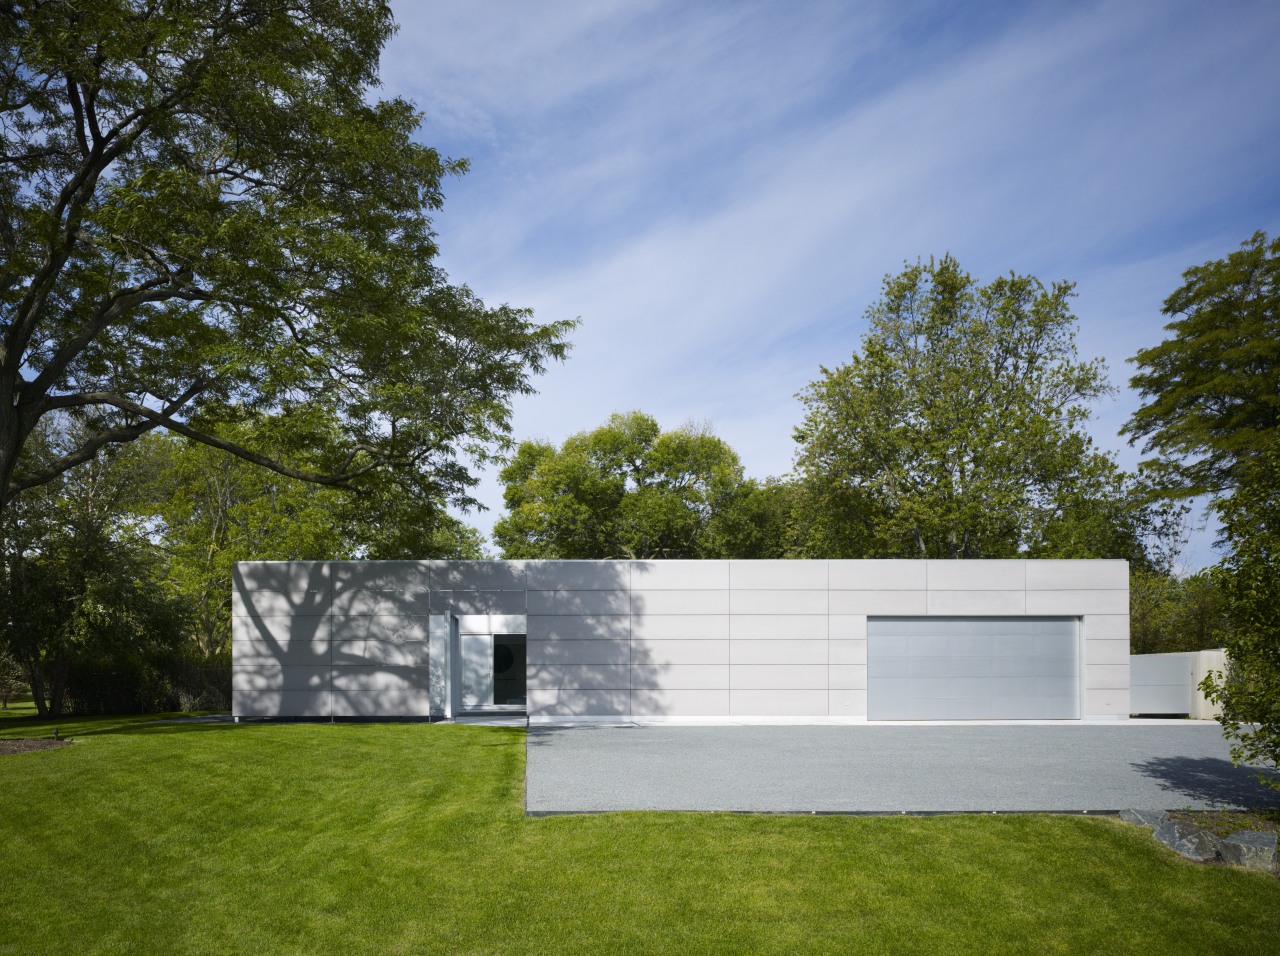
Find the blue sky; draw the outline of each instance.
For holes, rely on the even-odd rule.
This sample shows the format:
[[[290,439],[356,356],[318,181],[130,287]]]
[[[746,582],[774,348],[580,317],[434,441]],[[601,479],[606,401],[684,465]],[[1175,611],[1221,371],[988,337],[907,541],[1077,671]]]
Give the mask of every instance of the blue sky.
[[[1105,357],[1119,393],[1096,408],[1092,434],[1131,468],[1139,455],[1115,434],[1137,404],[1125,359],[1163,337],[1160,306],[1187,267],[1227,254],[1258,229],[1280,232],[1280,5],[1273,2],[962,3],[700,2],[399,2],[392,2],[401,28],[382,60],[385,93],[407,96],[425,113],[422,141],[471,162],[470,174],[447,183],[445,209],[436,218],[445,269],[490,302],[529,306],[540,319],[581,318],[571,358],[538,381],[539,394],[516,402],[515,437],[556,440],[601,423],[612,411],[641,408],[669,427],[705,420],[740,453],[748,474],[761,478],[790,470],[800,407],[794,396],[826,366],[846,362],[866,330],[864,312],[904,261],[950,252],[981,281],[1011,271],[1077,282],[1080,354]],[[501,509],[501,488],[490,474],[479,491],[491,511],[468,518],[486,530]],[[1215,561],[1209,530],[1193,536],[1183,559],[1191,569]]]

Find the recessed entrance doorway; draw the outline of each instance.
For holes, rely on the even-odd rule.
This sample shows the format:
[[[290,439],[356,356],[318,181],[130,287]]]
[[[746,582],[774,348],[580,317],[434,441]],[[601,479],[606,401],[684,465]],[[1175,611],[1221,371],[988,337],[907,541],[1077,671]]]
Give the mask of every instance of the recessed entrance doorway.
[[[526,665],[527,661],[526,634],[459,634],[459,644],[461,668],[461,704],[464,711],[524,712],[527,707]]]

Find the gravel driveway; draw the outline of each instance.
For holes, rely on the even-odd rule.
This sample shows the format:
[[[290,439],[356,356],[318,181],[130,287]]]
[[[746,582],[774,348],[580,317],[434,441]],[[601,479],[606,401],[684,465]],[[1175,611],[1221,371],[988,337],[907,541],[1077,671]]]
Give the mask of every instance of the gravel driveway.
[[[708,726],[595,725],[529,728],[527,743],[527,811],[537,813],[648,809],[866,813],[996,811],[1108,812],[1128,808],[1184,808],[1280,806],[1280,793],[1260,786],[1249,771],[1231,767],[1227,746],[1216,723],[1171,721],[1166,724],[1035,726]]]

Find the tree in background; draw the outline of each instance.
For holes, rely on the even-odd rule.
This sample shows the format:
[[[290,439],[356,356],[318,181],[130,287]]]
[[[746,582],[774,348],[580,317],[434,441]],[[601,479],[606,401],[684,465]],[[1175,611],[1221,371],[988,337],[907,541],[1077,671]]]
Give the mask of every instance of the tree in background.
[[[1219,576],[1207,571],[1183,577],[1161,570],[1152,570],[1131,566],[1129,582],[1130,608],[1130,653],[1137,654],[1182,652],[1224,647],[1229,643],[1232,632],[1226,599]]]
[[[1101,360],[1078,361],[1069,282],[1046,287],[1034,277],[1012,274],[981,286],[949,255],[886,278],[882,298],[868,312],[870,329],[850,363],[827,370],[800,395],[807,413],[796,433],[798,477],[812,498],[838,517],[810,521],[810,533],[834,557],[1011,558],[1030,549],[1039,556],[1128,557],[1142,552],[1142,536],[1161,527],[1159,516],[1147,514],[1110,457],[1098,451],[1084,429],[1090,402],[1110,392]],[[1096,503],[1087,516],[1079,507],[1084,502]]]
[[[1229,494],[1238,482],[1241,468],[1260,454],[1280,428],[1280,238],[1271,241],[1260,231],[1233,254],[1185,271],[1184,284],[1164,301],[1163,314],[1179,317],[1165,327],[1172,335],[1155,347],[1142,350],[1131,360],[1140,368],[1130,382],[1147,401],[1123,428],[1133,443],[1146,438],[1145,450],[1159,453],[1147,464],[1162,493],[1177,497]]]
[[[530,378],[565,353],[569,323],[536,324],[525,309],[485,307],[465,286],[452,286],[438,266],[429,213],[442,205],[441,180],[465,167],[414,141],[421,118],[407,101],[376,98],[379,52],[395,29],[388,6],[376,0],[153,0],[81,0],[73,4],[18,0],[0,8],[0,382],[0,515],[18,493],[51,482],[104,450],[162,428],[290,477],[326,484],[351,484],[390,466],[423,499],[469,504],[472,479],[465,462],[507,442],[510,395],[531,391]],[[276,457],[233,428],[244,416],[265,413],[305,429],[318,413],[330,425],[329,440],[303,460]],[[25,454],[43,420],[74,415],[78,440],[50,459]]]
[[[745,486],[737,453],[705,427],[688,425],[663,433],[652,417],[636,411],[613,415],[600,428],[569,437],[560,448],[541,442],[522,442],[510,464],[500,472],[508,514],[494,524],[493,539],[507,558],[603,559],[608,558],[690,558],[716,556],[709,533],[719,512],[732,503],[745,504],[752,496]],[[736,531],[725,525],[718,530],[720,545],[749,538],[739,525]]]
[[[183,610],[162,585],[164,568],[142,525],[131,515],[132,504],[153,475],[131,453],[114,449],[23,495],[3,517],[6,526],[0,551],[0,583],[4,598],[0,615],[0,646],[23,667],[39,716],[60,716],[69,697],[82,710],[122,709],[151,710],[165,693],[166,673],[159,661],[180,655],[185,623]],[[43,432],[38,439],[47,459],[54,459],[68,446],[84,440],[81,434],[62,436]]]

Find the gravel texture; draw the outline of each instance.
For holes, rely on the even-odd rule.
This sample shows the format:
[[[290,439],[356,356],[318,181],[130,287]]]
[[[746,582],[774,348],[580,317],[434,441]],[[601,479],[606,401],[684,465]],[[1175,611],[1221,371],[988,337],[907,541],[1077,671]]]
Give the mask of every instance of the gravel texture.
[[[543,813],[654,809],[659,810],[872,813],[1015,812],[1115,812],[1125,808],[1195,809],[1280,806],[1280,794],[1259,784],[1249,769],[1232,767],[1227,747],[1216,724],[1172,721],[1166,725],[970,726],[687,726],[617,725],[531,726],[527,735],[527,812]]]
[[[0,739],[0,755],[22,753],[59,748],[70,745],[70,741],[46,739]]]

